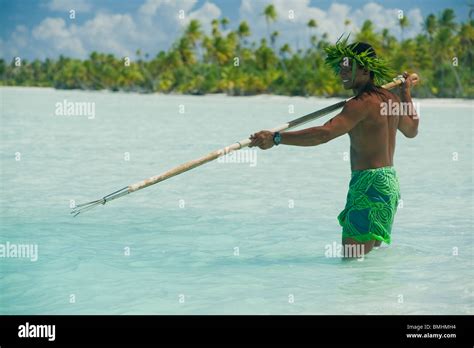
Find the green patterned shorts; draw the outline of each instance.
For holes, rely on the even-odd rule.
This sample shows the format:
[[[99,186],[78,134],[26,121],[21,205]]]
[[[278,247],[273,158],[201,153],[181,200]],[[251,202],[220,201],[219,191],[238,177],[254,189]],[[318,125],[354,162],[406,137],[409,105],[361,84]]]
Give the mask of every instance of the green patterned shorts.
[[[362,242],[366,242],[372,240],[382,241],[386,243],[391,243],[391,230],[400,197],[399,183],[394,167],[381,167],[383,168],[370,169],[358,171],[353,171],[349,187],[345,209],[338,216],[339,223],[343,229],[343,238],[352,238],[357,241]]]

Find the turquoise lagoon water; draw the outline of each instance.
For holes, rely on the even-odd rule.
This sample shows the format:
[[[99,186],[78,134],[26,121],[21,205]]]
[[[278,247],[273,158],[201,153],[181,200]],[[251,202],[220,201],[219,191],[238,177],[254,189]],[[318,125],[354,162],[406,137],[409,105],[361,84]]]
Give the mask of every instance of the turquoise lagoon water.
[[[337,257],[328,257],[329,246],[340,241],[340,229],[335,218],[343,207],[350,174],[347,135],[317,148],[282,147],[257,152],[254,164],[214,162],[118,200],[74,218],[69,215],[70,199],[79,203],[96,199],[116,190],[241,139],[260,129],[269,128],[337,101],[336,99],[292,98],[273,96],[238,97],[214,96],[167,96],[25,88],[1,88],[0,161],[1,177],[0,212],[0,244],[37,244],[39,259],[0,257],[0,314],[473,314],[473,101],[421,100],[421,123],[419,136],[414,139],[398,138],[395,164],[400,178],[403,200],[393,230],[393,243],[372,252],[362,261],[346,262]],[[65,101],[95,103],[95,117],[57,115],[57,104]],[[327,117],[312,124],[322,124]]]

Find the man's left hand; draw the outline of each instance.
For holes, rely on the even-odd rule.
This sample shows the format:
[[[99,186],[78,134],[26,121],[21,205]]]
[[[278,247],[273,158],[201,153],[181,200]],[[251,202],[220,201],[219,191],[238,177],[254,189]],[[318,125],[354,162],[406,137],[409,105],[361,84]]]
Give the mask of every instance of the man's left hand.
[[[261,131],[259,132],[254,134],[250,136],[251,142],[248,147],[252,147],[256,146],[263,150],[269,149],[274,146],[273,138],[274,134],[273,132],[269,131]]]

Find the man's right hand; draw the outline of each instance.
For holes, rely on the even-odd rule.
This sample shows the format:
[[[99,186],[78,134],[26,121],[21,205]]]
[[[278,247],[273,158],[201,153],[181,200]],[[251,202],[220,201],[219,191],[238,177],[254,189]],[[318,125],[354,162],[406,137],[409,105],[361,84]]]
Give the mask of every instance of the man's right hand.
[[[409,94],[411,88],[414,84],[414,80],[413,79],[409,73],[405,71],[402,76],[405,80],[405,82],[400,85],[400,92],[404,93],[408,92]]]

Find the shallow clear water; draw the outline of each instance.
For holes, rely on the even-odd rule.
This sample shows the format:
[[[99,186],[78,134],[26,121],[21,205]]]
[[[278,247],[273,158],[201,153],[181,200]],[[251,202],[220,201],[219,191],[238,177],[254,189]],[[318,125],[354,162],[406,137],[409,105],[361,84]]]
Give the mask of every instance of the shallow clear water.
[[[73,218],[69,215],[71,198],[78,203],[92,200],[243,138],[260,129],[269,128],[332,103],[337,100],[277,97],[169,96],[22,88],[1,88],[0,160],[1,180],[0,209],[0,243],[38,244],[38,261],[25,258],[0,258],[0,314],[225,314],[473,314],[473,101],[421,100],[421,126],[418,138],[406,139],[399,135],[395,163],[400,178],[403,203],[397,214],[392,234],[393,243],[372,252],[362,261],[346,262],[337,257],[326,257],[327,246],[340,241],[340,230],[336,217],[344,205],[350,170],[345,157],[349,144],[347,136],[314,148],[283,147],[257,152],[256,163],[211,163]],[[95,118],[55,115],[56,103],[64,101],[95,102]],[[294,114],[289,114],[289,105],[294,105]],[[327,117],[312,124],[322,124]]]

